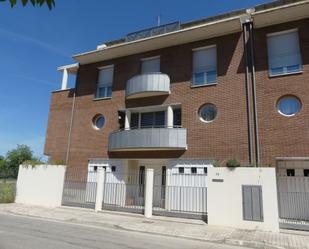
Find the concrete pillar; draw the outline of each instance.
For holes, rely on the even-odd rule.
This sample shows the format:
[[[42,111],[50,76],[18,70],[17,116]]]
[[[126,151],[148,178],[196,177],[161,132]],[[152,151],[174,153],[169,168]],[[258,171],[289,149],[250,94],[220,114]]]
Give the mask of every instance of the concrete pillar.
[[[100,168],[98,169],[97,178],[97,187],[96,196],[95,207],[95,211],[97,212],[102,210],[103,196],[104,188],[105,174],[105,170],[104,168]]]
[[[129,130],[130,128],[131,117],[131,113],[130,110],[126,110],[125,113],[125,130]]]
[[[63,71],[63,76],[62,81],[61,90],[63,90],[67,89],[68,85],[68,71],[69,70],[65,69]]]
[[[152,169],[147,168],[146,170],[145,181],[145,198],[144,196],[145,202],[145,207],[144,214],[146,218],[150,218],[152,217],[153,201],[153,188],[154,174],[154,170]]]
[[[173,110],[172,106],[168,106],[167,109],[167,127],[169,128],[173,128],[173,121],[174,117],[173,114]]]

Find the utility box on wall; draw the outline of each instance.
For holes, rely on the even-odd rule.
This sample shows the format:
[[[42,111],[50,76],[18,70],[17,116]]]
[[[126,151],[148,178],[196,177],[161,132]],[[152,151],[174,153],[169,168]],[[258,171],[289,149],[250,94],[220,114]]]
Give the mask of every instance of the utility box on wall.
[[[263,221],[263,207],[262,186],[246,185],[242,185],[242,189],[243,207],[243,218],[244,220],[253,221]]]

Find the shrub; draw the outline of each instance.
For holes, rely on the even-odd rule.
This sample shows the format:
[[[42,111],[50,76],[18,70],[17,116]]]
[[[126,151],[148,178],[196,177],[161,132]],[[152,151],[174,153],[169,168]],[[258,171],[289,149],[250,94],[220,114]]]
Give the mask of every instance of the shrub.
[[[213,165],[213,167],[220,167],[220,162],[218,160],[214,160]]]
[[[229,167],[240,167],[240,163],[237,159],[233,158],[235,159],[231,159],[227,161],[226,166]]]
[[[65,161],[63,160],[57,160],[52,163],[55,165],[66,165]]]
[[[0,180],[0,203],[11,203],[15,201],[15,196],[16,188],[15,181],[11,182],[6,182],[8,183],[2,182]]]
[[[27,160],[23,162],[23,165],[28,165],[33,166],[45,164],[45,163],[35,159],[36,160]]]

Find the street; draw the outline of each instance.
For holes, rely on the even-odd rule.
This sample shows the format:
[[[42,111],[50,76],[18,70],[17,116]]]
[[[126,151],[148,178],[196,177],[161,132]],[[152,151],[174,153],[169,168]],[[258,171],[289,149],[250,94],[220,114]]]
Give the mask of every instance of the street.
[[[124,248],[145,249],[143,248],[152,249],[164,248],[169,249],[187,249],[192,248],[197,249],[201,248],[206,249],[236,249],[240,247],[217,244],[170,237],[153,235],[108,228],[96,228],[80,224],[76,224],[44,220],[34,218],[0,214],[0,249],[60,249],[93,248],[120,249]]]

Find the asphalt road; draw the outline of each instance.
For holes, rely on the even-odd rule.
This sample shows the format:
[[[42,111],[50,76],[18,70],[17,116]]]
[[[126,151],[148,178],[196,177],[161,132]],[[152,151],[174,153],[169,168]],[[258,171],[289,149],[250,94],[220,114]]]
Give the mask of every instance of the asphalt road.
[[[108,228],[97,228],[91,227],[81,224],[76,224],[44,220],[34,218],[0,214],[0,249],[87,249],[92,249],[96,248],[105,249],[162,249],[219,249],[240,249],[245,247],[237,247],[219,244],[189,240],[185,239],[154,235]]]

